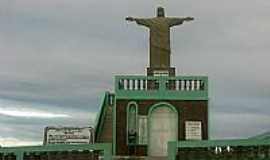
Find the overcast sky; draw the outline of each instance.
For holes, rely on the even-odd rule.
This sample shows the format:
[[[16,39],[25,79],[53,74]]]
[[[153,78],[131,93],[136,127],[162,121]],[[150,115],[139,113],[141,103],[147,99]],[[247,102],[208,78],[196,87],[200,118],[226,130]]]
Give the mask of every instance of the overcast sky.
[[[146,29],[133,24],[128,24],[125,20],[125,16],[146,17],[155,16],[156,6],[163,5],[166,9],[168,16],[195,16],[195,21],[176,27],[172,31],[172,57],[173,64],[177,69],[178,75],[208,75],[209,79],[211,131],[211,138],[243,138],[255,135],[270,130],[270,76],[269,72],[270,48],[270,0],[146,0],[52,0],[0,0],[0,145],[14,145],[36,144],[42,141],[44,126],[86,126],[93,125],[96,114],[100,106],[103,93],[108,90],[113,92],[113,76],[119,74],[145,74],[145,69],[148,64],[148,33]]]

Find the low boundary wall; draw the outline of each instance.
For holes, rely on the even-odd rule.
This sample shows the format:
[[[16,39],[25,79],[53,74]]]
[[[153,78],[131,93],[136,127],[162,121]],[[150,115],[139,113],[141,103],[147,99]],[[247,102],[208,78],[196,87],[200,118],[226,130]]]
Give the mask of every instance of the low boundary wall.
[[[197,141],[190,141],[168,142],[168,160],[174,160],[178,159],[185,160],[194,160],[198,159],[203,160],[208,160],[223,159],[227,160],[232,159],[237,159],[246,160],[244,159],[253,160],[270,160],[270,140],[245,139],[241,140],[219,140]]]
[[[0,152],[2,159],[6,159],[11,160],[9,159],[21,160],[27,160],[31,158],[26,158],[26,156],[30,154],[35,155],[41,155],[60,152],[58,153],[76,153],[78,154],[88,152],[95,153],[99,153],[97,154],[102,155],[104,160],[111,160],[112,158],[112,144],[109,144],[101,143],[99,144],[90,144],[70,145],[51,145],[37,146],[17,147],[10,147],[0,148]],[[3,158],[8,155],[10,156],[7,158]],[[47,159],[49,160],[49,158],[45,158]],[[37,158],[40,159],[42,158]]]

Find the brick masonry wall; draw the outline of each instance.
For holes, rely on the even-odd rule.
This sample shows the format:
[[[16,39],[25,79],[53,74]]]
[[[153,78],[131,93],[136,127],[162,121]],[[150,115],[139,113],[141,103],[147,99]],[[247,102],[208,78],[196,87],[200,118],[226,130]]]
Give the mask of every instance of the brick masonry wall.
[[[192,121],[202,121],[202,138],[206,140],[208,137],[208,101],[197,101],[169,100],[164,101],[158,100],[136,100],[138,107],[138,115],[147,115],[150,108],[153,105],[160,102],[165,102],[169,103],[177,108],[179,120],[178,136],[179,140],[185,140],[185,121],[191,120]],[[126,112],[126,108],[129,102],[133,100],[117,100],[116,105],[117,106],[116,113],[117,118],[116,119],[116,132],[117,136],[116,143],[116,155],[130,155],[130,151],[127,144],[126,139]],[[147,146],[136,146],[132,148],[134,155],[143,156],[147,155]]]

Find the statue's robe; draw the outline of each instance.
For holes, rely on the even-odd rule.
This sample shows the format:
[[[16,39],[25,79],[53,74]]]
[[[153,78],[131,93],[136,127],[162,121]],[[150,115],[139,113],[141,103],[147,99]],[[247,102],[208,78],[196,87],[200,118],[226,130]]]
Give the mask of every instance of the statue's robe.
[[[147,27],[150,29],[150,67],[153,68],[169,68],[170,66],[170,56],[171,52],[170,45],[170,27],[177,25],[179,25],[183,23],[184,19],[180,18],[179,18],[158,17],[154,18],[145,18],[147,19],[141,18],[135,18],[136,23]]]

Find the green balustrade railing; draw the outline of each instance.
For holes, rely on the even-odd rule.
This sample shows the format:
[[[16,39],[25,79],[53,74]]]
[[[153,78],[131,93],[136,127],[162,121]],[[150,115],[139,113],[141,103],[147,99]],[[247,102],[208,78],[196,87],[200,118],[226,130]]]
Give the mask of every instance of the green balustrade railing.
[[[174,160],[178,159],[185,160],[270,160],[270,140],[243,139],[245,140],[221,140],[199,141],[192,141],[168,142],[168,160]]]
[[[66,154],[62,156],[68,156],[68,153],[75,153],[75,152],[79,155],[84,153],[88,151],[92,153],[97,152],[101,155],[102,155],[104,160],[111,160],[112,158],[112,145],[110,144],[103,144],[99,143],[101,144],[90,144],[70,145],[51,145],[37,146],[17,147],[10,147],[0,148],[0,150],[1,160],[6,160],[6,159],[10,160],[14,159],[15,160],[29,160],[29,158],[26,158],[28,154],[40,156],[41,155],[50,155],[50,153],[64,153]],[[35,159],[43,159],[39,157]],[[44,159],[49,159],[48,157]]]
[[[180,100],[178,99],[189,100],[208,100],[208,77],[206,76],[149,76],[115,76],[115,90],[116,98],[122,99],[126,99],[130,98],[135,99],[175,99]]]

